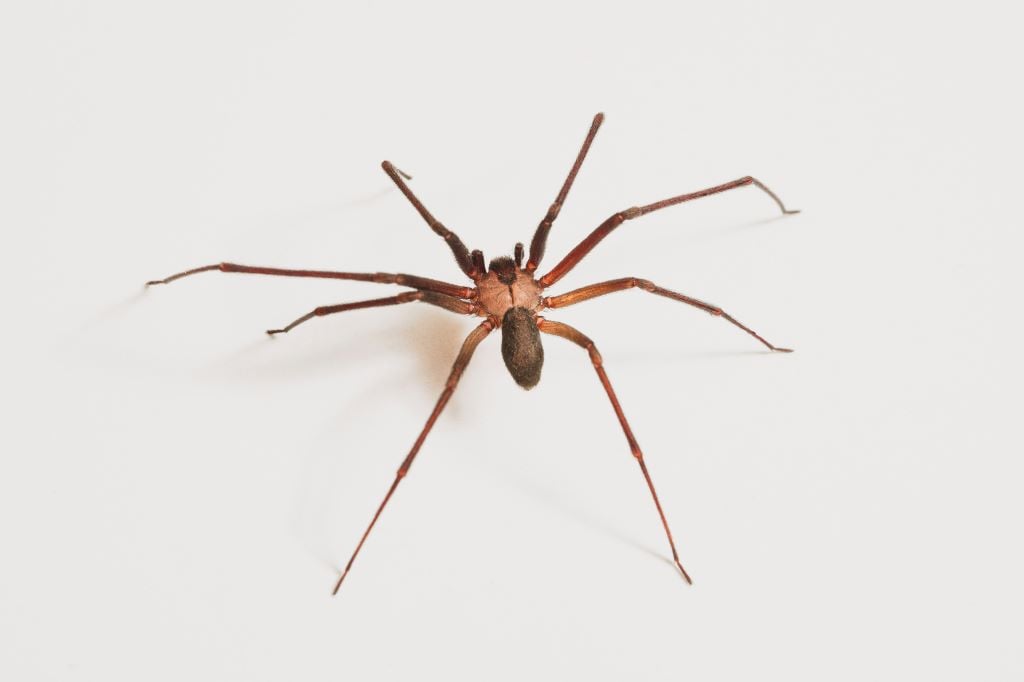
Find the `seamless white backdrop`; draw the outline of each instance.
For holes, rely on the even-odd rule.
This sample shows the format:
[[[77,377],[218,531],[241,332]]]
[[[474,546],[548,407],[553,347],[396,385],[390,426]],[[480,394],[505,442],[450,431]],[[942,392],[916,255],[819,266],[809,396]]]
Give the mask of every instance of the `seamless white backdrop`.
[[[1020,396],[1021,122],[1019,12],[1006,3],[538,3],[102,2],[8,3],[0,13],[3,346],[0,478],[0,678],[13,680],[548,679],[1010,680],[1023,676]],[[795,354],[772,355],[720,319],[634,290],[551,314],[593,336],[640,441],[695,586],[687,588],[673,568],[655,509],[584,352],[551,337],[541,386],[526,394],[506,376],[495,337],[484,344],[336,599],[328,593],[434,402],[470,320],[415,304],[319,319],[273,341],[262,334],[319,305],[389,295],[393,286],[207,274],[144,292],[142,281],[218,260],[279,266],[412,273],[459,281],[451,256],[379,170],[383,157],[415,175],[414,188],[439,218],[490,258],[530,239],[597,110],[609,116],[548,243],[548,267],[612,212],[753,173],[804,213],[784,220],[757,190],[745,189],[650,215],[619,228],[553,291],[631,274],[715,303]]]

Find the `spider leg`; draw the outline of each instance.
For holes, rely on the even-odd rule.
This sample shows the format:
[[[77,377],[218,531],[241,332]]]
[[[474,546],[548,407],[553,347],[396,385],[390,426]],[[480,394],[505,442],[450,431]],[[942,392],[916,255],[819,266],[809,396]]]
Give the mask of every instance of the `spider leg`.
[[[378,273],[361,273],[277,268],[243,265],[232,263],[219,263],[194,268],[174,274],[163,279],[147,281],[146,286],[167,284],[181,278],[208,271],[212,271],[294,277],[350,280],[400,285],[461,298],[469,298],[473,293],[473,289],[427,278],[404,274]]]
[[[760,181],[749,175],[739,179],[695,192],[681,195],[643,206],[630,208],[613,215],[596,228],[552,269],[539,280],[543,287],[550,286],[561,279],[573,268],[602,240],[624,222],[667,207],[749,185],[754,185],[769,195],[779,207],[784,215],[799,213],[799,211],[787,209],[779,197]]]
[[[544,255],[547,238],[554,221],[557,217],[586,156],[597,132],[604,119],[603,113],[598,113],[594,118],[591,126],[574,163],[559,193],[536,230],[530,245],[529,257],[525,270],[530,273],[535,271]]]
[[[632,453],[638,462],[652,496],[669,542],[674,561],[687,583],[693,583],[680,561],[670,529],[644,460],[643,454],[632,432],[609,380],[604,370],[602,358],[592,340],[574,328],[568,325],[538,317],[537,322],[541,332],[559,336],[573,342],[587,350],[595,370],[608,396],[625,435]]]
[[[488,319],[483,322],[468,335],[454,363],[444,389],[425,425],[397,472],[393,482],[363,535],[336,584],[332,594],[337,593],[362,547],[384,508],[392,496],[400,481],[404,478],[423,443],[454,391],[477,346],[495,327],[495,323]]]
[[[441,307],[456,313],[465,314],[472,314],[476,309],[474,304],[452,297],[437,293],[417,290],[419,291],[405,292],[391,297],[327,306],[321,306],[298,318],[281,329],[267,330],[267,334],[272,336],[279,333],[286,333],[300,324],[313,318],[358,309],[387,306],[420,301]]]
[[[389,160],[381,162],[383,169],[398,187],[435,233],[442,237],[448,244],[452,251],[458,265],[466,275],[475,281],[484,272],[479,272],[468,249],[458,236],[447,228],[431,214],[411,190],[403,179],[401,174]]]
[[[660,287],[647,280],[631,277],[594,284],[554,297],[545,297],[542,301],[543,305],[550,308],[559,308],[569,306],[593,298],[636,287],[648,292],[682,302],[703,310],[715,316],[722,317],[737,327],[747,332],[771,350],[781,352],[792,352],[791,349],[774,346],[756,332],[740,322],[720,308],[695,298]]]

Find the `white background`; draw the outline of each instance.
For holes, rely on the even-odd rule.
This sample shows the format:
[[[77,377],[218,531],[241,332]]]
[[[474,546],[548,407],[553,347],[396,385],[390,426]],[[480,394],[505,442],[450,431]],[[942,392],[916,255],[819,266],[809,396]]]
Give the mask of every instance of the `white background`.
[[[186,2],[102,2],[9,3],[0,16],[3,349],[0,497],[0,677],[7,680],[562,679],[1010,680],[1024,676],[1020,308],[1022,120],[1019,25],[1008,3],[920,3],[475,4]],[[543,382],[523,393],[504,372],[496,338],[487,339],[336,599],[329,591],[432,406],[460,342],[475,322],[421,305],[362,311],[314,321],[277,340],[262,334],[316,306],[392,294],[394,286],[207,274],[143,293],[143,280],[222,260],[276,266],[403,272],[462,281],[450,255],[378,168],[384,157],[416,175],[413,187],[440,219],[490,258],[531,237],[598,110],[608,117],[548,244],[548,267],[612,212],[753,173],[804,213],[783,220],[770,200],[749,187],[626,223],[553,291],[632,274],[715,303],[795,354],[773,355],[720,319],[635,290],[551,314],[594,337],[647,459],[695,586],[687,588],[674,568],[650,497],[584,352],[549,337]]]

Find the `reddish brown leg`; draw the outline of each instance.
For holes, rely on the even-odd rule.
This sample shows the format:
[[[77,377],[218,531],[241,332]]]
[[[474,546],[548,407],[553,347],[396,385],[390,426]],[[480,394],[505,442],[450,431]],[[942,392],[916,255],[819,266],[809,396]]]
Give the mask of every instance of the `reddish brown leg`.
[[[267,330],[267,334],[272,336],[279,333],[285,333],[297,326],[313,318],[357,309],[395,305],[417,301],[421,301],[435,305],[457,313],[470,314],[476,311],[474,304],[441,294],[424,291],[403,292],[404,293],[391,297],[327,306],[321,306],[295,320],[283,328],[271,330]]]
[[[529,259],[526,266],[526,271],[531,273],[536,270],[544,254],[548,235],[553,224],[558,215],[594,139],[598,130],[604,119],[603,113],[598,113],[593,119],[592,124],[574,163],[556,199],[539,225],[536,230],[530,246]]]
[[[761,189],[773,199],[784,214],[794,214],[800,211],[786,209],[780,198],[758,180],[749,175],[734,181],[695,192],[678,196],[643,206],[630,208],[615,214],[600,225],[567,255],[549,272],[538,281],[545,287],[550,286],[561,279],[574,267],[602,240],[615,229],[624,222],[667,207],[749,185],[753,185]]]
[[[212,271],[294,277],[337,279],[393,284],[440,293],[459,298],[468,298],[473,294],[474,289],[427,278],[404,274],[376,273],[359,273],[275,268],[243,265],[231,263],[220,263],[195,268],[177,273],[161,280],[152,280],[146,283],[147,286],[169,283],[184,277],[204,272]]]
[[[483,273],[479,272],[467,247],[455,233],[449,230],[429,212],[423,204],[413,193],[403,179],[399,171],[388,160],[382,163],[382,168],[395,183],[400,190],[413,205],[434,232],[443,238],[448,244],[452,251],[457,263],[464,273],[474,280]]]
[[[669,542],[674,560],[687,583],[693,583],[680,561],[668,523],[644,460],[642,452],[634,436],[603,367],[603,361],[593,341],[571,326],[539,317],[537,319],[540,331],[570,340],[588,351],[591,361],[608,396],[625,435],[632,453],[637,460],[651,493]]]
[[[624,278],[591,285],[555,297],[545,297],[542,301],[543,305],[550,308],[559,308],[569,306],[596,297],[636,287],[646,291],[694,306],[716,316],[722,317],[751,335],[771,350],[781,352],[792,352],[791,349],[774,346],[754,331],[746,326],[718,307],[699,300],[658,286],[647,280],[636,278]]]
[[[454,363],[445,387],[424,427],[397,472],[395,479],[378,508],[336,584],[332,594],[336,594],[345,579],[365,541],[394,492],[400,481],[404,478],[432,427],[453,393],[463,372],[468,364],[477,346],[494,329],[494,323],[485,319],[466,339]]]

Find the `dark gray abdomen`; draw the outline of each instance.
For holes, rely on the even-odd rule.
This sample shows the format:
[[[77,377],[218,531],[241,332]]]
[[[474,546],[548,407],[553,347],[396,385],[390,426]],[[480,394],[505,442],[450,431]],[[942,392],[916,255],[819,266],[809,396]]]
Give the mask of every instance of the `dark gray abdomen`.
[[[531,312],[525,308],[517,306],[508,309],[502,319],[502,356],[507,367],[517,384],[526,389],[534,387],[539,381],[544,358],[539,329]]]

